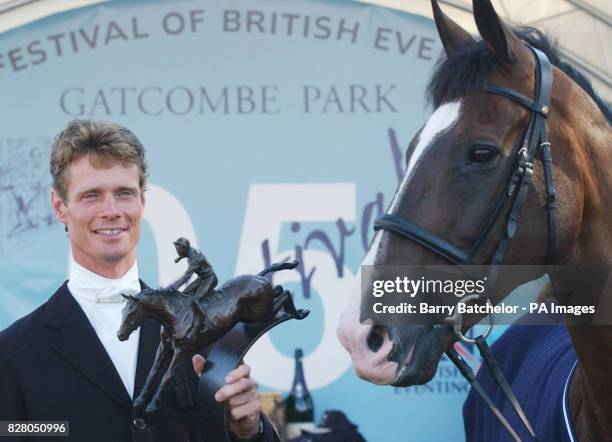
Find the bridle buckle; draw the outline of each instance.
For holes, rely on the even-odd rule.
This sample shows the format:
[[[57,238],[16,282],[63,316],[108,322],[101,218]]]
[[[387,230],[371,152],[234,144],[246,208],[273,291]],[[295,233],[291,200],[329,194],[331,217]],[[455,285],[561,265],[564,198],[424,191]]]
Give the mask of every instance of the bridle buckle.
[[[477,340],[466,337],[461,331],[463,320],[463,315],[457,311],[455,314],[449,316],[444,319],[444,322],[452,325],[454,333],[460,341],[469,344],[474,344]],[[470,301],[476,301],[482,299],[483,297],[479,295],[469,295],[460,299],[456,306],[458,311],[459,304],[465,304]],[[488,315],[489,317],[489,323],[485,332],[481,335],[484,340],[491,334],[494,324],[494,318],[492,313]],[[491,301],[487,298],[485,298],[486,303],[493,305]]]

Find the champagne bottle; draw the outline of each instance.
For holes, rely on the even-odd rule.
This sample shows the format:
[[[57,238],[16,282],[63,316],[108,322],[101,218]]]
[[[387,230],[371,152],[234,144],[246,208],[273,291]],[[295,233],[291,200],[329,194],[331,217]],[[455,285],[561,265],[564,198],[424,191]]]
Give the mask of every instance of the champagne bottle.
[[[290,393],[285,402],[286,408],[286,433],[288,439],[296,437],[300,435],[302,429],[307,430],[312,430],[315,428],[314,421],[314,408],[312,398],[305,383],[302,361],[303,351],[299,348],[295,350],[295,371],[293,383]]]

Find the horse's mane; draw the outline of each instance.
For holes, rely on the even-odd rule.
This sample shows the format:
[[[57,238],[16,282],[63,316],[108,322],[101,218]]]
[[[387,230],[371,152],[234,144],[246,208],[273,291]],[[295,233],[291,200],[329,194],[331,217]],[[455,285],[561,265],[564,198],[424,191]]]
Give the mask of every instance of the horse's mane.
[[[171,288],[165,287],[154,289],[151,288],[144,290],[140,293],[142,296],[149,297],[161,296],[168,297],[178,297],[176,296],[182,297],[191,298],[192,296]]]
[[[496,66],[496,61],[491,55],[483,41],[479,40],[460,48],[438,62],[429,83],[427,90],[427,98],[436,108],[444,102],[466,96],[471,87],[485,78]],[[561,60],[556,41],[535,28],[529,27],[518,27],[513,29],[520,39],[545,53],[552,64],[560,69],[576,82],[595,102],[610,124],[612,121],[612,113],[609,107],[594,90],[588,78],[571,65]]]

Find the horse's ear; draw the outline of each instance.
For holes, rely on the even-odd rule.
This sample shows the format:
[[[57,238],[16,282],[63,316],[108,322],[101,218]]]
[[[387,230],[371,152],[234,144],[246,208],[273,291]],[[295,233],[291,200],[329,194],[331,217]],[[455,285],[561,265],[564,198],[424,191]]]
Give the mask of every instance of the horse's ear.
[[[447,56],[459,48],[470,43],[474,42],[474,40],[470,34],[460,26],[443,13],[439,5],[437,0],[431,0],[434,18],[439,35]]]
[[[475,21],[479,32],[483,40],[493,55],[500,60],[506,62],[512,62],[516,60],[521,53],[527,53],[528,50],[511,28],[500,19],[493,7],[490,0],[473,0],[473,9]]]

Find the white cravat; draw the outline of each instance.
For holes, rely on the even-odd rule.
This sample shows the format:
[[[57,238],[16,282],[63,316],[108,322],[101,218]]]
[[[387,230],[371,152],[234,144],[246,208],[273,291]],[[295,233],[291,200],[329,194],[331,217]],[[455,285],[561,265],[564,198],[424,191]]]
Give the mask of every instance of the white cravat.
[[[141,289],[139,280],[137,262],[121,278],[111,279],[101,276],[85,268],[72,259],[69,275],[68,289],[81,307],[118,372],[129,395],[133,396],[140,331],[140,327],[132,333],[127,341],[120,342],[117,335],[122,319],[122,310],[126,300],[120,294],[137,294]]]

